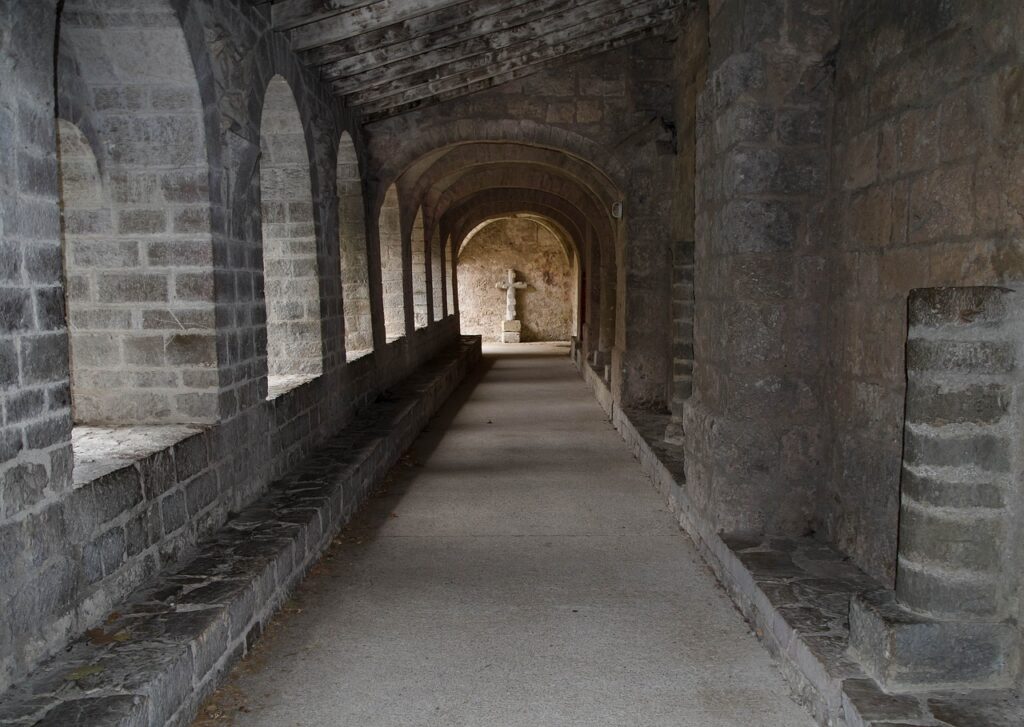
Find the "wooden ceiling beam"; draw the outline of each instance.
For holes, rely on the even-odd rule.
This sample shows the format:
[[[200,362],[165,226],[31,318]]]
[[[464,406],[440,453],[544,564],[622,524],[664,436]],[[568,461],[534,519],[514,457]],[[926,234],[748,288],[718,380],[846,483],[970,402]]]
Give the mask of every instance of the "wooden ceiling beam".
[[[623,19],[632,18],[631,11],[613,11],[614,0],[588,0],[572,11],[561,11],[526,23],[424,52],[419,55],[335,80],[330,86],[335,93],[346,94],[363,90],[369,92],[387,85],[418,85],[472,67],[501,62],[522,51],[515,49],[556,44],[576,35],[594,32]],[[661,0],[647,1],[633,7],[653,9]]]
[[[464,0],[377,0],[371,4],[353,8],[321,20],[296,27],[288,33],[293,48],[298,52],[341,41],[354,36],[436,11],[443,8],[460,4]]]
[[[647,0],[631,7],[596,17],[569,28],[560,28],[551,34],[434,68],[421,71],[352,92],[347,97],[351,105],[375,108],[393,101],[400,105],[426,98],[507,73],[512,70],[601,46],[605,41],[609,41],[668,22],[674,17],[676,0]],[[331,84],[332,90],[343,93],[350,88],[345,79]]]
[[[655,26],[650,26],[619,37],[608,39],[565,55],[530,64],[518,66],[480,80],[466,82],[460,85],[426,96],[419,95],[414,98],[404,98],[394,97],[368,102],[358,108],[364,115],[364,123],[370,122],[421,108],[427,105],[444,102],[489,89],[502,84],[518,80],[541,71],[575,62],[590,56],[606,52],[628,45],[646,37],[657,35],[659,31]]]
[[[378,0],[276,0],[271,8],[272,25],[275,30],[282,31],[328,18],[346,11],[374,4]]]
[[[476,3],[472,17],[459,16],[455,24],[425,28],[422,33],[389,45],[377,45],[361,53],[347,55],[321,65],[321,76],[327,79],[340,78],[417,57],[435,50],[449,47],[465,42],[482,39],[492,33],[499,33],[519,27],[540,17],[547,17],[566,8],[566,0],[496,0],[495,2]],[[599,0],[585,0],[584,4]],[[308,61],[311,56],[307,56],[303,59]],[[322,49],[318,49],[310,53],[316,53]]]
[[[507,18],[513,18],[531,15],[534,7],[552,4],[564,5],[566,0],[464,0],[458,4],[438,9],[428,13],[302,52],[303,59],[307,64],[324,66],[337,61],[355,61],[359,56],[398,53],[405,44],[411,44],[413,54],[431,46],[426,43],[426,39],[485,18],[508,13]],[[392,46],[397,46],[394,51],[390,50]]]

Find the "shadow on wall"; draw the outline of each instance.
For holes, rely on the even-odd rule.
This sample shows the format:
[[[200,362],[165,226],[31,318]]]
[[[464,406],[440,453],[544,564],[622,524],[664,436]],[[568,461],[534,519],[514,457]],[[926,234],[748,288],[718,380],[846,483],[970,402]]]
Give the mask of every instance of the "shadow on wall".
[[[524,218],[499,219],[480,230],[468,241],[458,257],[458,279],[461,325],[464,334],[481,335],[484,341],[498,341],[506,307],[506,293],[495,285],[505,280],[507,268],[515,270],[518,281],[526,282],[527,287],[517,292],[517,317],[523,323],[522,341],[544,341],[567,340],[571,337],[572,315],[572,269],[563,244],[553,232],[533,220]]]

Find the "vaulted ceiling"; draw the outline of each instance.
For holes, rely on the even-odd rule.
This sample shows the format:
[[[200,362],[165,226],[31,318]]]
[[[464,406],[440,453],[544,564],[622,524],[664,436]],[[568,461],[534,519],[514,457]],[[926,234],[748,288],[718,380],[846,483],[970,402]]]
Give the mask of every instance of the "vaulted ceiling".
[[[549,68],[631,43],[640,38],[670,30],[674,13],[684,0],[274,0],[270,11],[275,29],[288,34],[292,45],[338,95],[371,118],[386,116],[483,90]]]

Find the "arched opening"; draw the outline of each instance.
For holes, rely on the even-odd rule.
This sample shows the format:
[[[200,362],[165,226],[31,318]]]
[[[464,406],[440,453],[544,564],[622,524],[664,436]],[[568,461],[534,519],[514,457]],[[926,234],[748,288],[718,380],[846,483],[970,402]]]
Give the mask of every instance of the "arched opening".
[[[412,272],[414,324],[416,329],[425,328],[429,322],[429,293],[427,279],[427,242],[425,234],[422,209],[417,206],[417,212],[412,225],[410,235],[412,258]]]
[[[439,230],[435,227],[430,238],[431,286],[433,305],[432,321],[438,321],[444,318],[445,296],[444,290],[445,284],[443,254],[441,246],[441,236]]]
[[[164,0],[139,0],[148,20],[143,24],[128,22],[123,14],[77,0],[68,0],[62,10],[56,69],[57,105],[57,145],[74,424],[101,428],[150,426],[144,439],[157,441],[168,432],[158,433],[150,425],[206,424],[218,420],[218,380],[208,165],[202,106],[196,75],[177,16]],[[159,55],[139,51],[151,44],[164,49]],[[76,431],[76,455],[85,454]]]
[[[466,333],[480,335],[487,341],[567,341],[572,335],[576,283],[573,256],[567,252],[567,242],[555,227],[538,218],[517,215],[488,220],[467,236],[458,253],[461,328]]]
[[[282,76],[272,78],[266,90],[261,119],[260,195],[262,219],[264,289],[267,323],[267,344],[268,398],[272,398],[322,373],[322,356],[320,291],[309,163],[301,118],[291,88]]]
[[[364,202],[357,154],[351,136],[344,131],[339,142],[337,169],[339,236],[345,333],[346,358],[350,361],[372,352],[373,343],[368,264],[365,231]]]
[[[386,341],[391,342],[405,335],[405,315],[403,262],[399,198],[396,186],[392,184],[387,191],[380,210],[378,226],[382,284],[382,301],[384,314]]]

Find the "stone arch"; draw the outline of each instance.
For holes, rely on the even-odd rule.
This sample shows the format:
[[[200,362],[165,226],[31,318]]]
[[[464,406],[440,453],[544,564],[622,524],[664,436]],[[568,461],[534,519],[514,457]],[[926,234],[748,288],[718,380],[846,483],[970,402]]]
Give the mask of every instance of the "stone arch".
[[[191,51],[174,8],[167,0],[140,0],[130,12],[75,0],[67,0],[60,15],[56,73],[59,160],[61,180],[67,304],[73,385],[73,413],[75,423],[105,425],[203,423],[216,421],[220,412],[210,205],[210,171],[205,109]]]
[[[311,175],[302,120],[291,89],[284,77],[276,74],[267,86],[261,117],[259,179],[266,318],[266,346],[268,381],[268,396],[272,398],[322,373],[323,355],[318,257],[311,187]]]
[[[382,300],[384,315],[386,341],[391,342],[405,335],[406,329],[404,292],[403,255],[400,202],[396,185],[391,185],[387,190],[380,208],[378,223],[382,286]]]
[[[339,141],[337,168],[338,214],[339,241],[341,257],[342,290],[345,325],[345,346],[348,360],[353,360],[372,351],[373,341],[367,246],[365,231],[364,200],[357,153],[349,132],[343,132]]]
[[[614,203],[621,201],[622,195],[606,174],[592,164],[562,151],[520,143],[493,142],[463,143],[448,149],[417,176],[412,196],[417,199],[436,199],[438,191],[448,187],[461,176],[479,167],[501,165],[512,171],[523,165],[529,165],[570,180],[598,201],[598,205],[607,213]]]
[[[440,155],[443,148],[463,143],[492,142],[516,142],[563,152],[584,160],[601,160],[606,174],[616,187],[623,190],[628,179],[624,166],[614,153],[588,138],[562,128],[523,119],[495,119],[489,120],[466,119],[453,122],[447,120],[416,127],[415,133],[397,133],[379,141],[388,145],[389,154],[377,170],[377,177],[388,184],[404,173],[416,177]]]
[[[598,201],[570,180],[555,174],[527,165],[517,168],[501,165],[478,167],[462,176],[444,190],[439,190],[430,208],[432,216],[438,218],[449,208],[457,205],[463,200],[483,190],[530,189],[546,192],[563,199],[574,207],[594,225],[606,231],[610,237],[612,227],[610,218]]]

